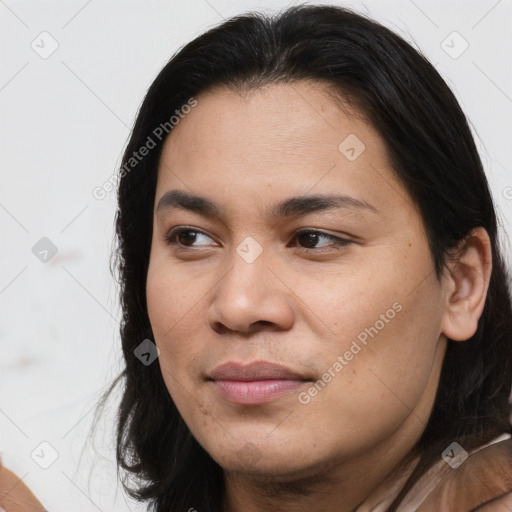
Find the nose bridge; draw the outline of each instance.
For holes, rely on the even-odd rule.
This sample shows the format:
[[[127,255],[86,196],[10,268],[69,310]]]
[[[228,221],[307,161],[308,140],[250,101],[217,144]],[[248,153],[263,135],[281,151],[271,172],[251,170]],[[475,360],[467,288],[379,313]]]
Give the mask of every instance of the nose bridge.
[[[270,250],[264,248],[255,238],[248,236],[234,248],[229,261],[229,271],[218,283],[211,307],[212,315],[209,319],[223,324],[227,327],[234,330],[246,330],[255,322],[287,324],[291,321],[291,309],[280,282],[271,270],[272,264]]]
[[[268,280],[266,275],[270,270],[266,267],[270,264],[268,248],[264,251],[263,246],[252,237],[248,236],[235,247],[230,259],[230,271],[224,283],[220,282],[221,291],[226,292],[231,296],[231,300],[239,301],[238,306],[243,308],[244,300],[250,302],[246,307],[252,307],[262,299],[262,295],[268,287]]]

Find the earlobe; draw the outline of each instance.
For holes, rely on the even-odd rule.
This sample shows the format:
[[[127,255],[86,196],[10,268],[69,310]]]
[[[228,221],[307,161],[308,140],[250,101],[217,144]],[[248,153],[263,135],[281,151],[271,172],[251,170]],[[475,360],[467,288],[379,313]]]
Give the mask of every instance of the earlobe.
[[[472,337],[475,333],[485,304],[492,268],[492,249],[488,234],[482,226],[471,231],[458,245],[451,258],[447,261],[445,273],[443,277],[445,306],[441,328],[443,334],[450,339],[456,341],[463,341]]]

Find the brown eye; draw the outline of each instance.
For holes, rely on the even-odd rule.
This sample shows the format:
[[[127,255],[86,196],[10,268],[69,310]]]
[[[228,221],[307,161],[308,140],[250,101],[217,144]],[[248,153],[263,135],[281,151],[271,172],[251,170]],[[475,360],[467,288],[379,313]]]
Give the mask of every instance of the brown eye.
[[[297,240],[300,240],[301,246],[304,249],[308,250],[317,249],[316,245],[322,240],[330,240],[331,243],[318,248],[330,247],[329,246],[339,247],[346,246],[352,242],[320,231],[312,230],[302,230],[304,231],[297,232],[296,235]]]
[[[179,241],[178,242],[184,245],[192,244],[196,241],[197,233],[191,230],[183,230],[179,232],[178,232],[175,238]]]
[[[301,242],[304,247],[309,248],[313,248],[318,242],[319,234],[314,232],[308,232],[298,235],[298,238]]]
[[[210,238],[204,233],[200,231],[194,229],[188,228],[180,228],[174,230],[166,237],[165,241],[169,244],[176,244],[181,245],[185,247],[194,247],[198,246],[193,244],[202,237]],[[204,245],[209,245],[207,244],[200,244],[199,246]]]

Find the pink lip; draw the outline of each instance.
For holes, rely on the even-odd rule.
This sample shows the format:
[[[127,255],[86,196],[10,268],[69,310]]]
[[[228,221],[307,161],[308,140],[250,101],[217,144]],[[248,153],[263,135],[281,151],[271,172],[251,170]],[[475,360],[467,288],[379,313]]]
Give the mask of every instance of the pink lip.
[[[229,362],[216,367],[208,376],[208,380],[213,381],[217,389],[225,398],[233,403],[241,405],[252,405],[269,402],[282,396],[296,389],[309,379],[280,365],[263,361],[257,361],[246,365],[234,362]]]

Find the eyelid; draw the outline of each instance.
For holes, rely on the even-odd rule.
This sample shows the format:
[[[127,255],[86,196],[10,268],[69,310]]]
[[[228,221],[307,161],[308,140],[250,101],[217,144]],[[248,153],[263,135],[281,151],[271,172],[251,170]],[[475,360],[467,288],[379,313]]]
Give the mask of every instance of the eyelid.
[[[321,228],[306,227],[304,228],[300,228],[293,232],[295,236],[300,235],[304,233],[309,233],[311,232],[329,237],[331,237],[335,239],[341,239],[352,238],[350,235],[346,234],[333,234]]]
[[[206,236],[214,240],[212,236],[208,235],[204,230],[191,226],[184,225],[180,225],[173,228],[165,235],[164,241],[166,241],[169,243],[173,243],[172,240],[179,234],[183,231],[192,231],[199,234]],[[192,249],[192,247],[182,246],[186,249]]]
[[[333,243],[325,247],[313,248],[307,248],[296,245],[295,249],[303,253],[315,254],[315,253],[319,255],[325,252],[331,252],[334,250],[340,250],[348,245],[358,243],[348,238],[344,238],[346,237],[331,234],[317,228],[301,228],[294,232],[294,236],[293,239],[295,239],[302,234],[307,233],[313,233],[317,235],[323,236],[330,239],[334,241]]]
[[[312,248],[301,247],[297,245],[293,247],[300,252],[315,253],[319,254],[326,251],[330,251],[344,247],[350,244],[357,244],[358,242],[354,240],[348,235],[341,236],[332,234],[318,228],[304,227],[294,231],[292,240],[295,240],[299,236],[306,233],[313,233],[334,240],[334,242],[326,247]],[[209,235],[203,230],[192,226],[180,225],[171,229],[165,237],[163,241],[167,242],[170,245],[178,245],[180,249],[187,251],[188,250],[194,250],[194,247],[205,247],[203,246],[191,246],[181,245],[174,239],[182,232],[191,231],[197,234],[203,235],[213,240],[215,239]]]

